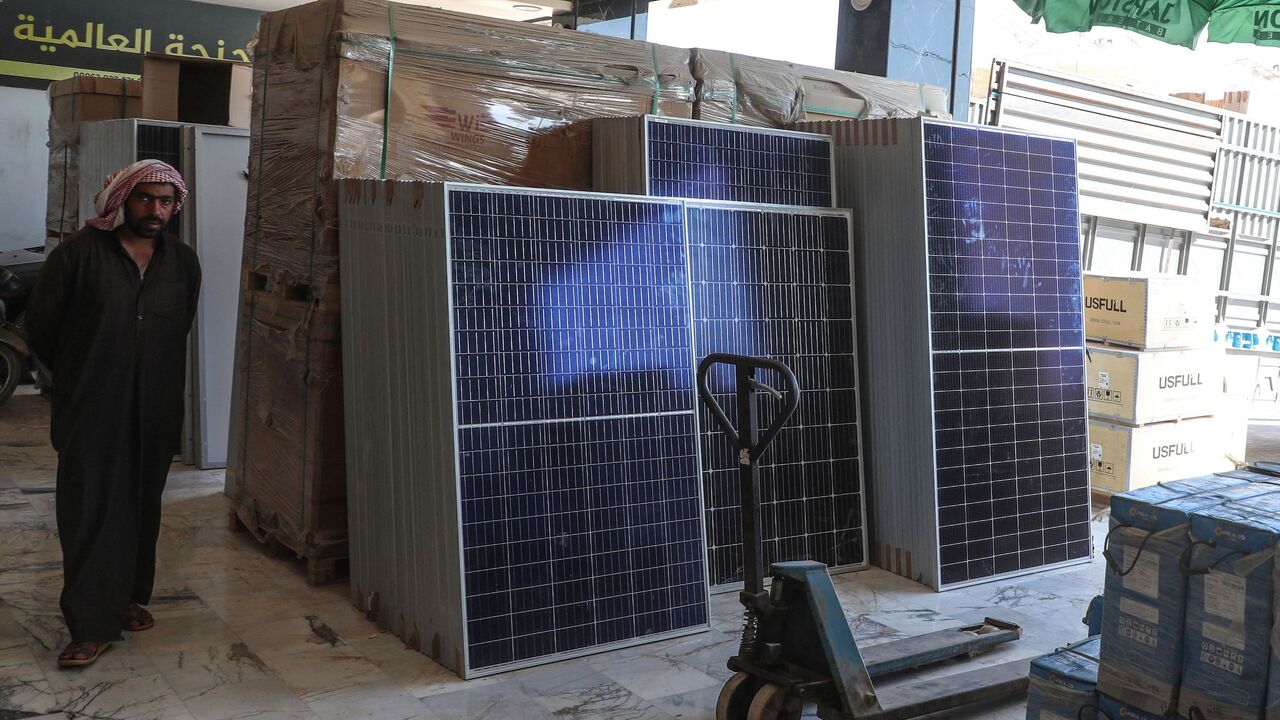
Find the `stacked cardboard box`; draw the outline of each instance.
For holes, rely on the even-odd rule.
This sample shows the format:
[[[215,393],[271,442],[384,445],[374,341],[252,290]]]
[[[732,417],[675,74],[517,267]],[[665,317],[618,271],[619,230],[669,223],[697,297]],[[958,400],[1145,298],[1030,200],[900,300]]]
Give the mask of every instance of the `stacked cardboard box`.
[[[947,92],[939,87],[869,75],[813,67],[713,50],[693,49],[691,70],[697,82],[696,119],[770,127],[789,127],[804,120],[844,120],[918,116],[949,117]]]
[[[219,125],[249,128],[252,70],[247,63],[150,54],[143,58],[142,114],[145,118],[196,124]]]
[[[651,113],[690,118],[695,96],[688,51],[376,0],[323,0],[263,16],[254,63],[250,179],[227,488],[240,522],[261,536],[273,537],[314,563],[346,553],[347,530],[338,287],[337,178],[448,180],[589,190],[592,182],[590,122],[593,117]]]
[[[345,553],[346,507],[343,432],[338,288],[337,180],[348,178],[464,182],[584,190],[592,188],[591,118],[649,114],[692,119],[699,108],[731,112],[736,98],[746,106],[780,109],[741,114],[740,122],[781,125],[799,119],[804,82],[780,66],[752,74],[753,59],[739,56],[723,66],[742,70],[716,76],[717,64],[696,65],[699,52],[377,0],[321,0],[262,16],[254,58],[249,191],[227,486],[240,522],[264,536],[272,536],[310,560]],[[937,96],[917,85],[837,74],[875,100],[875,113],[916,115],[922,98]]]
[[[1228,402],[1223,392],[1222,351],[1211,347],[1213,299],[1209,291],[1186,276],[1086,275],[1084,285],[1085,333],[1088,340],[1086,381],[1090,415],[1091,482],[1096,492],[1109,494],[1197,474],[1233,469],[1243,458],[1247,427],[1243,411]]]
[[[50,101],[48,190],[46,212],[46,252],[50,251],[63,239],[80,228],[79,175],[79,137],[82,123],[103,120],[140,117],[142,109],[142,85],[140,81],[120,78],[77,76],[50,84],[47,92]]]
[[[1178,715],[1185,718],[1205,717],[1226,720],[1252,720],[1260,717],[1268,703],[1268,675],[1270,666],[1274,600],[1275,548],[1280,536],[1280,495],[1265,494],[1197,511],[1191,515],[1189,537],[1193,545],[1184,566],[1188,572],[1182,682],[1178,703]]]
[[[1192,478],[1144,487],[1111,497],[1111,527],[1105,552],[1107,563],[1104,591],[1101,664],[1097,689],[1107,697],[1123,701],[1129,707],[1161,718],[1173,714],[1177,708],[1184,661],[1184,619],[1187,611],[1188,577],[1181,567],[1192,543],[1188,533],[1195,512],[1280,491],[1280,479],[1243,471],[1232,471],[1223,475]]]

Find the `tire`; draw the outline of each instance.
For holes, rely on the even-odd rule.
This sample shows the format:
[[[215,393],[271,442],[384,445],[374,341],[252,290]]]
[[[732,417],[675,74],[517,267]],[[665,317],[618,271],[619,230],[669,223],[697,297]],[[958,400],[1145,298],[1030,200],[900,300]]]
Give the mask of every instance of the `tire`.
[[[7,345],[0,344],[0,404],[4,403],[11,397],[19,383],[24,369],[21,355],[17,350]]]
[[[746,672],[737,672],[724,685],[718,697],[715,716],[715,720],[745,720],[753,698],[761,684],[753,677]]]

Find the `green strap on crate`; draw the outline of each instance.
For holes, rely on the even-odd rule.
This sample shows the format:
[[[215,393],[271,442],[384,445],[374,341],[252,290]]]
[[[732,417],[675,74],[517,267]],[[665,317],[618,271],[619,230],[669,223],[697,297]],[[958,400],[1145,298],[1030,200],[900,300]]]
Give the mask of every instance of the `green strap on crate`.
[[[394,18],[394,3],[388,3],[388,28],[390,44],[387,71],[386,105],[384,111],[380,171],[380,179],[386,180],[388,135],[393,92],[393,83],[396,52],[396,42]]]
[[[731,79],[733,87],[733,94],[731,104],[731,112],[730,123],[736,123],[738,112],[739,95],[738,90],[738,81],[735,57],[734,53],[729,53],[729,58],[731,73]]]
[[[814,106],[806,106],[802,108],[807,112],[815,112],[828,115],[832,115],[846,117],[854,119],[858,119],[862,117],[861,113]]]
[[[661,74],[656,53],[656,45],[651,45],[651,53],[653,64],[654,74],[654,90],[650,114],[655,115],[659,115],[659,103],[661,87]]]

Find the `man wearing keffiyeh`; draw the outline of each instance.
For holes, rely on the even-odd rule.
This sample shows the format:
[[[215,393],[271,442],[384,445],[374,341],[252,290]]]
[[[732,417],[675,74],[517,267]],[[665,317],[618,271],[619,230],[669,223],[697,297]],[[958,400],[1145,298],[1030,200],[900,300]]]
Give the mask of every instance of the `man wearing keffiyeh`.
[[[61,667],[90,665],[123,631],[142,631],[155,624],[147,609],[155,578],[155,551],[160,525],[161,495],[183,426],[187,335],[195,313],[201,275],[194,251],[164,234],[166,226],[184,202],[188,190],[177,170],[158,160],[142,160],[110,176],[95,199],[96,218],[53,250],[45,262],[26,309],[26,328],[32,350],[52,374],[51,442],[58,453],[56,515],[65,571],[61,607],[72,641],[57,659]]]

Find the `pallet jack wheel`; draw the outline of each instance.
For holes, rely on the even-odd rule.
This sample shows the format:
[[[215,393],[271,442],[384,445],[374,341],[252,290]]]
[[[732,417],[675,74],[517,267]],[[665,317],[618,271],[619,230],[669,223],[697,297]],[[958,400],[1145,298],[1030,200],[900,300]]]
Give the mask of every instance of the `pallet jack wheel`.
[[[802,716],[799,707],[795,707],[796,703],[789,703],[787,688],[771,683],[763,685],[756,693],[746,716],[747,720],[799,720]]]
[[[716,720],[746,720],[753,699],[759,686],[759,682],[752,676],[745,672],[737,672],[724,685],[718,697],[715,716]]]

